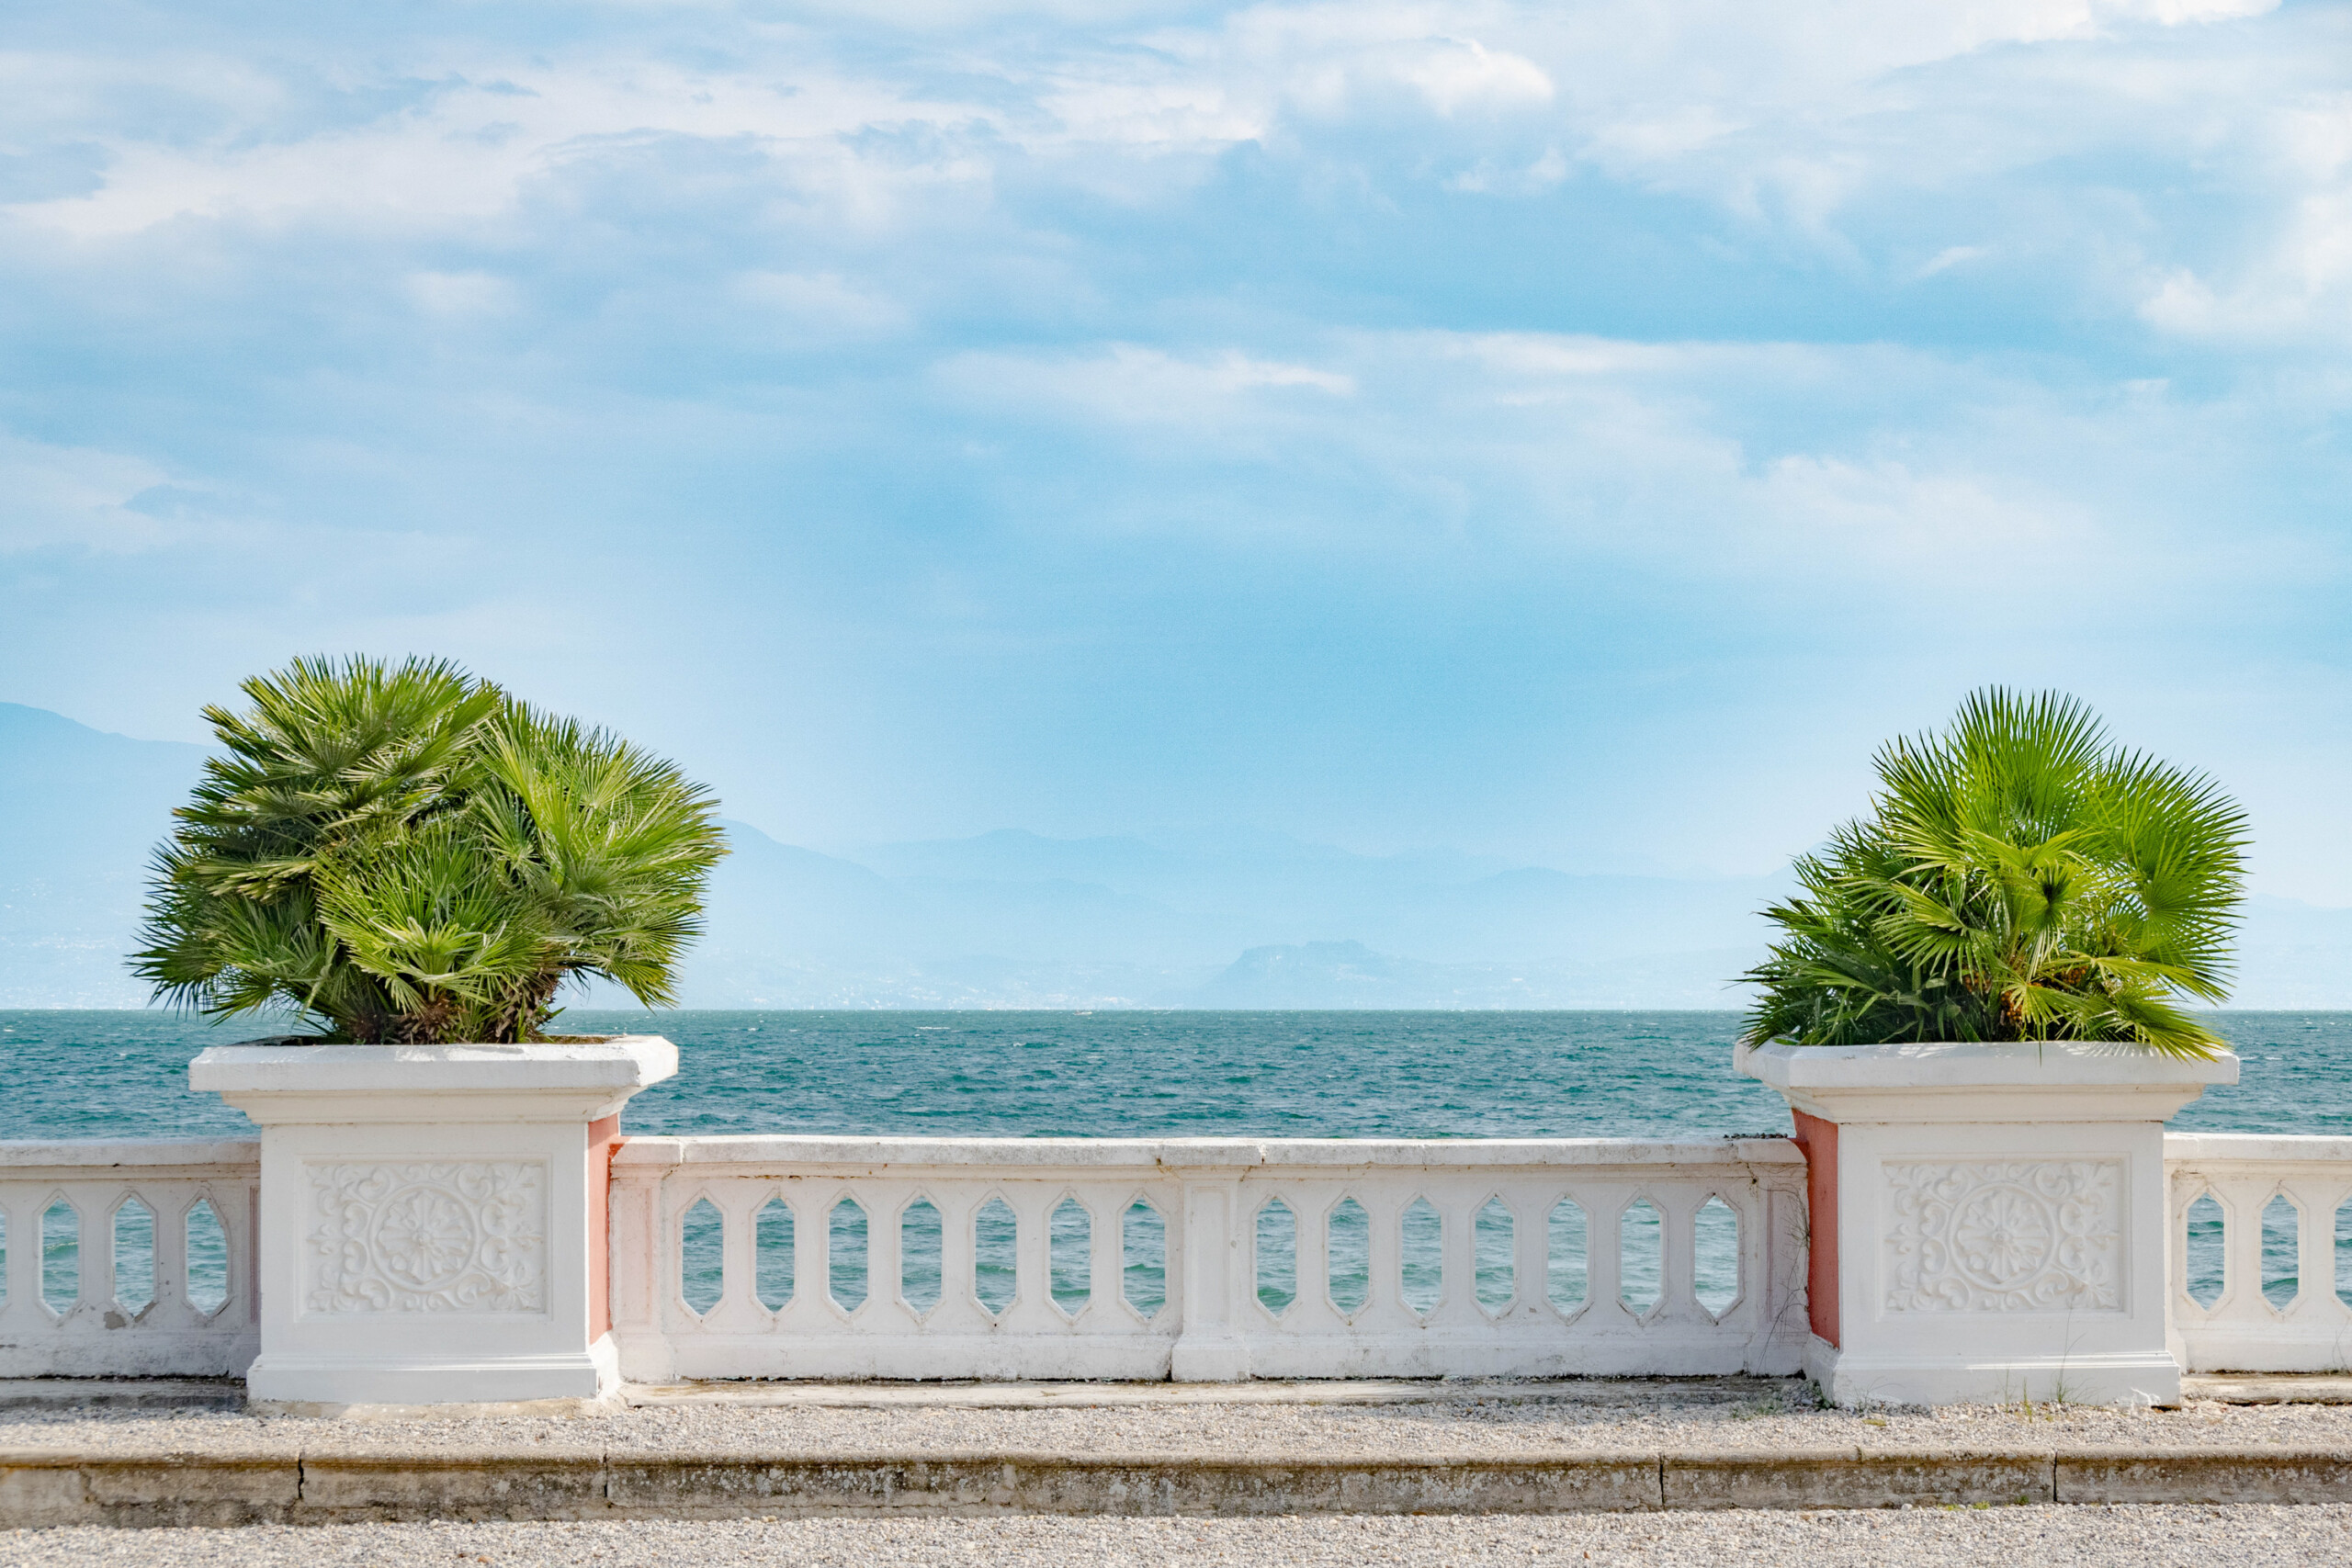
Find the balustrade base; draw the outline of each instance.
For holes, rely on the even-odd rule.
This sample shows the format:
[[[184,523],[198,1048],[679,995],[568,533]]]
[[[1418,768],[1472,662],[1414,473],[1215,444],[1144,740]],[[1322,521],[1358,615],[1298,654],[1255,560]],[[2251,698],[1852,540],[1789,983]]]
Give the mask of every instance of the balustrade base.
[[[1988,1359],[1860,1355],[1838,1350],[1817,1338],[1812,1342],[1806,1371],[1830,1402],[1841,1406],[2053,1404],[2176,1407],[2182,1402],[2181,1370],[2168,1354],[2136,1353]]]
[[[258,1413],[312,1414],[358,1405],[413,1407],[503,1405],[548,1402],[584,1404],[611,1400],[622,1387],[618,1356],[608,1336],[581,1352],[501,1356],[383,1356],[356,1353],[263,1353],[246,1374],[247,1404]]]
[[[2321,1321],[2313,1324],[2274,1323],[2201,1325],[2180,1332],[2187,1370],[2196,1372],[2291,1373],[2352,1369],[2352,1323]]]

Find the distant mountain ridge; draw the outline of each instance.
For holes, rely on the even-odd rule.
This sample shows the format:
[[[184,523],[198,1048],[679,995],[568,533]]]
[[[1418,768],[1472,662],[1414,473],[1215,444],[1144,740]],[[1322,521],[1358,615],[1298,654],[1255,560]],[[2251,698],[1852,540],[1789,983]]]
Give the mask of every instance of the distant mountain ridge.
[[[1732,1008],[1747,1000],[1735,978],[1761,958],[1768,932],[1757,911],[1789,886],[1785,876],[1706,879],[1583,875],[1440,850],[1368,856],[1256,829],[1181,831],[1063,840],[1010,829],[967,839],[861,845],[847,858],[779,841],[746,823],[727,823],[732,852],[712,878],[706,935],[681,976],[686,1006],[793,1008]],[[126,973],[150,855],[199,772],[204,748],[103,734],[46,711],[0,703],[0,1007],[138,1007],[147,995]],[[2256,897],[2249,905],[2239,1005],[2297,1008],[2352,1006],[2352,913]]]

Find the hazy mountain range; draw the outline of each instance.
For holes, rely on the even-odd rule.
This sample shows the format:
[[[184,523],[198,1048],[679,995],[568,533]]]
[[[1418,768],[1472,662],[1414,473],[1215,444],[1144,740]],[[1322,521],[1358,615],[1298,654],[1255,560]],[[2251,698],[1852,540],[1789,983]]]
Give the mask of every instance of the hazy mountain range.
[[[708,936],[686,965],[684,999],[692,1007],[1027,1007],[1724,1008],[1746,999],[1729,980],[1761,956],[1765,929],[1754,911],[1786,886],[1784,878],[1682,879],[1580,875],[1439,851],[1373,857],[1245,829],[1058,840],[1012,829],[964,840],[876,844],[837,856],[782,842],[744,823],[728,824],[733,852],[712,880]],[[106,735],[39,709],[0,703],[0,1007],[139,1006],[145,994],[124,972],[150,852],[198,772],[203,748]],[[2257,897],[2248,913],[2238,1006],[2292,1008],[2352,1007],[2352,912]]]

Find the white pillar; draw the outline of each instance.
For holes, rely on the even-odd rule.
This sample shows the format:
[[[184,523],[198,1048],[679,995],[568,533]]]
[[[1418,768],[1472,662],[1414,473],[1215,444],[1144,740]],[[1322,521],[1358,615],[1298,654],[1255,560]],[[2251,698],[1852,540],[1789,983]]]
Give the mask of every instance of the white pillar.
[[[586,1043],[212,1047],[190,1065],[191,1089],[217,1092],[262,1127],[258,1245],[261,1352],[247,1374],[248,1399],[263,1406],[470,1404],[604,1398],[618,1387],[618,1364],[608,1325],[606,1184],[619,1108],[635,1092],[676,1072],[676,1048],[658,1036],[627,1036]]]
[[[2180,1368],[2166,1348],[2167,1229],[2162,1122],[2211,1084],[2236,1082],[2237,1058],[2189,1062],[2113,1047],[2052,1042],[1806,1047],[1776,1044],[1737,1054],[1738,1069],[1776,1088],[1791,1103],[1808,1157],[1813,1257],[1809,1371],[1836,1403],[1935,1404],[2031,1400],[2101,1404],[2178,1403]]]

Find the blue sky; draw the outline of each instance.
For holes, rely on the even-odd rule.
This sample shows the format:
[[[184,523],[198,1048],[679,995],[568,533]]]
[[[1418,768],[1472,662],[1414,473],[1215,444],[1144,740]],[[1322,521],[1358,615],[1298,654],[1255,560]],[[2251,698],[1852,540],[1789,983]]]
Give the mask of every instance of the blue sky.
[[[2352,7],[2196,0],[2136,4],[998,6],[14,4],[0,15],[0,695],[136,736],[202,739],[195,708],[297,651],[437,651],[673,753],[776,837],[827,847],[1019,826],[1056,835],[1238,823],[1373,850],[1439,843],[1581,870],[1766,871],[1860,805],[1870,749],[1989,681],[2072,689],[2132,740],[2219,773],[2256,811],[2263,888],[2352,904],[2352,649],[2345,606],[2352,545]]]

